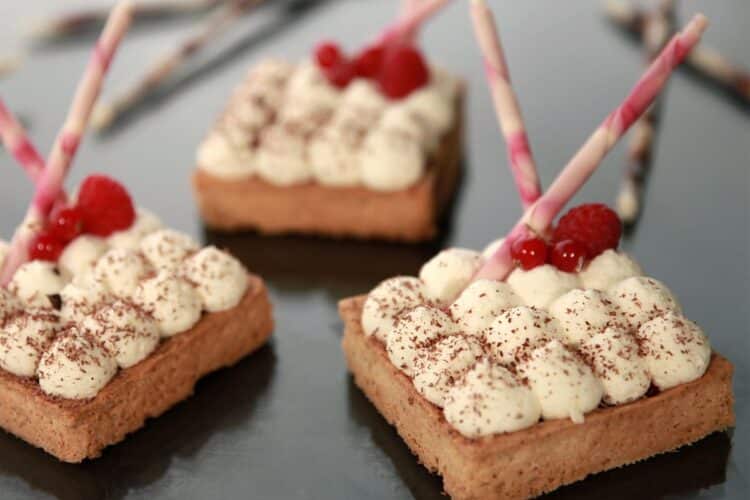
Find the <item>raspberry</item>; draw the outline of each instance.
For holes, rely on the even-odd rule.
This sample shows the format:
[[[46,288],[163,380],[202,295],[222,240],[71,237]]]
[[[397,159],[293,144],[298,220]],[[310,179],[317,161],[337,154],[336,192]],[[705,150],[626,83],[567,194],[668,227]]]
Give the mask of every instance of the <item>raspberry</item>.
[[[84,232],[99,236],[108,236],[116,231],[129,228],[134,222],[136,213],[130,196],[124,187],[112,178],[102,175],[91,175],[84,180],[80,189],[77,206],[82,216]]]
[[[550,261],[557,268],[562,271],[571,273],[580,271],[582,267],[588,252],[586,246],[577,241],[571,240],[563,240],[555,244],[552,250]]]
[[[32,260],[40,260],[54,262],[58,260],[64,248],[64,244],[51,234],[44,232],[37,235],[31,242],[29,250],[29,258]]]
[[[385,50],[382,45],[374,45],[365,49],[357,55],[354,61],[357,76],[374,79],[379,75],[382,67]]]
[[[353,63],[349,61],[342,61],[329,68],[324,68],[324,73],[331,84],[339,88],[345,88],[355,76],[355,67]]]
[[[327,42],[322,42],[317,45],[314,52],[316,60],[319,66],[324,69],[331,68],[341,62],[343,58],[342,53],[338,45],[334,42],[326,41]]]
[[[622,230],[621,222],[617,214],[604,204],[596,203],[582,205],[573,208],[560,219],[553,233],[553,240],[557,242],[565,240],[573,240],[579,242],[585,246],[587,250],[588,258],[593,258],[608,249],[617,249]]]
[[[378,80],[382,92],[389,97],[395,99],[403,98],[415,90],[425,85],[429,79],[429,70],[421,54],[416,48],[406,45],[402,45],[389,49],[385,54],[382,69],[379,75]]]
[[[540,238],[529,238],[514,241],[511,246],[511,256],[513,260],[519,263],[522,269],[529,270],[546,263],[548,250],[546,242]]]
[[[81,211],[76,207],[63,208],[53,213],[50,219],[47,231],[53,236],[60,241],[66,243],[72,240],[82,232],[83,223]]]

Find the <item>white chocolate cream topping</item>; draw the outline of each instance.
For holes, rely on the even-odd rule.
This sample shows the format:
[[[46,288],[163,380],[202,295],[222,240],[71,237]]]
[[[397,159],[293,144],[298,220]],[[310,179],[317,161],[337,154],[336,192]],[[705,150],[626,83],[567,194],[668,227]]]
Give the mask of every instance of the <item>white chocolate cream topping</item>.
[[[457,79],[433,67],[430,84],[403,99],[388,100],[369,79],[355,78],[342,90],[330,84],[317,66],[309,60],[295,66],[278,61],[258,63],[249,73],[245,80],[232,94],[222,116],[199,146],[196,157],[198,168],[220,178],[234,180],[256,176],[271,184],[287,186],[314,181],[327,186],[344,187],[361,185],[373,190],[384,191],[402,190],[415,184],[424,174],[438,144],[456,121],[456,101],[459,90]],[[341,133],[341,127],[352,133],[346,136]]]
[[[143,238],[156,231],[162,229],[163,225],[159,218],[148,210],[138,208],[136,211],[136,219],[132,226],[125,230],[118,231],[109,236],[106,241],[110,248],[117,248],[136,251],[139,250],[140,243]]]
[[[455,333],[455,325],[450,317],[439,309],[423,306],[419,306],[402,314],[399,318],[395,326],[388,335],[386,345],[388,355],[393,364],[407,374],[413,375],[416,364],[425,349],[441,337]]]
[[[538,422],[541,415],[540,403],[529,388],[519,382],[507,369],[486,359],[477,363],[466,375],[463,381],[453,387],[446,398],[444,413],[446,420],[463,435],[470,438],[475,438],[487,435],[511,432],[528,427]]]
[[[117,363],[114,357],[94,338],[76,327],[72,327],[56,338],[42,356],[37,371],[38,378],[41,389],[48,395],[57,396],[68,399],[85,399],[93,397],[110,381],[117,371]]]
[[[197,251],[199,247],[195,241],[187,235],[171,229],[162,229],[150,234],[143,239],[140,244],[140,250],[145,257],[155,269],[172,271],[177,270],[182,264],[184,260]]]
[[[246,291],[248,284],[247,278],[241,263],[228,253],[220,251],[216,247],[210,246],[201,250],[183,263],[182,274],[192,283],[196,286],[196,290],[206,311],[215,312],[233,308],[240,302]]]
[[[632,277],[615,284],[609,291],[609,295],[614,303],[619,307],[622,316],[632,329],[636,329],[648,321],[670,312],[681,313],[681,307],[669,289],[662,283],[655,279],[647,277]]]
[[[20,300],[30,305],[38,307],[51,307],[51,303],[49,297],[59,293],[63,287],[65,282],[54,264],[48,262],[36,261],[32,261],[26,263],[19,267],[8,286],[8,290],[12,292]]]
[[[168,337],[187,330],[193,327],[201,317],[202,307],[201,297],[192,285],[182,277],[163,268],[157,275],[141,282],[135,291],[133,300],[156,319],[162,336]]]
[[[57,332],[59,321],[57,314],[47,309],[28,309],[24,312],[19,312],[7,318],[0,328],[0,367],[16,375],[23,377],[34,377],[40,358]]]
[[[563,272],[548,263],[527,271],[520,268],[515,269],[507,278],[507,282],[526,305],[541,308],[548,308],[554,300],[573,289],[580,287],[580,281],[576,274]]]
[[[158,345],[160,337],[159,325],[153,317],[141,308],[130,302],[118,300],[98,309],[93,315],[86,318],[83,322],[83,328],[94,335],[114,357],[119,367],[127,368],[138,363],[147,357]]]
[[[364,303],[362,317],[362,327],[366,336],[374,336],[385,344],[391,331],[395,326],[399,316],[406,311],[427,302],[422,282],[418,279],[413,277],[394,277],[384,281],[371,291]]]
[[[442,251],[422,266],[419,276],[424,284],[425,291],[430,298],[442,305],[450,305],[467,286],[482,264],[483,260],[480,254],[472,250],[457,248],[451,248]]]
[[[662,390],[697,379],[705,373],[711,358],[711,347],[704,333],[693,323],[681,316],[679,303],[665,286],[653,278],[641,276],[640,266],[627,255],[610,250],[602,254],[579,273],[565,273],[545,264],[529,271],[515,270],[506,281],[472,280],[485,257],[470,250],[448,248],[423,265],[419,278],[403,276],[384,281],[367,296],[362,313],[362,330],[382,343],[391,362],[413,381],[414,387],[426,400],[443,409],[446,420],[459,432],[469,438],[523,429],[542,419],[570,418],[575,422],[582,422],[586,414],[601,405],[621,405],[646,397],[651,387]]]
[[[27,262],[17,270],[7,289],[0,287],[0,368],[17,376],[36,379],[42,391],[51,396],[73,399],[92,398],[111,379],[119,368],[125,369],[140,362],[152,353],[162,339],[188,330],[200,320],[203,312],[217,312],[235,307],[246,293],[248,282],[247,272],[238,260],[212,246],[201,250],[189,236],[163,228],[159,220],[149,212],[138,208],[136,220],[132,226],[105,239],[82,236],[72,241],[58,264],[40,261]]]
[[[662,390],[695,380],[703,375],[708,367],[711,356],[711,348],[708,340],[703,331],[693,322],[674,312],[669,312],[663,316],[655,318],[641,326],[635,335],[641,342],[647,367],[655,385]]]
[[[466,334],[482,336],[499,315],[520,304],[520,300],[507,283],[499,281],[481,279],[470,284],[453,303],[450,307],[450,311],[459,328]]]

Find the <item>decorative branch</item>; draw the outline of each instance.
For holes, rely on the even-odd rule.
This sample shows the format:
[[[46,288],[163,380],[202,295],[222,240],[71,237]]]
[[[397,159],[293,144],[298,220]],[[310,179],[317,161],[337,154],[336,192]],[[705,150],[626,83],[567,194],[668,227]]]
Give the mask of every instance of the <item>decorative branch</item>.
[[[4,146],[24,169],[32,181],[36,184],[40,178],[44,168],[45,162],[38,150],[32,143],[23,127],[7,107],[0,97],[0,138]]]
[[[511,84],[510,76],[493,15],[483,0],[473,0],[471,10],[476,38],[483,54],[488,82],[493,99],[497,117],[505,140],[509,158],[509,163],[523,208],[527,208],[537,200],[541,194],[541,188],[536,166],[531,152],[519,103]]]
[[[510,250],[513,242],[532,234],[542,234],[548,229],[559,212],[585,183],[619,139],[628,129],[648,108],[664,86],[675,67],[683,61],[698,42],[707,26],[707,19],[699,13],[691,21],[682,32],[675,35],[637,83],[621,105],[612,112],[589,138],[563,169],[549,188],[524,214],[506,237],[502,245],[477,273],[476,278],[505,279],[513,267]]]
[[[376,41],[376,44],[381,44],[385,45],[402,41],[409,41],[413,40],[420,27],[429,19],[447,5],[452,0],[422,0],[418,2],[412,2],[412,8],[406,13],[402,15],[392,24],[384,29]]]

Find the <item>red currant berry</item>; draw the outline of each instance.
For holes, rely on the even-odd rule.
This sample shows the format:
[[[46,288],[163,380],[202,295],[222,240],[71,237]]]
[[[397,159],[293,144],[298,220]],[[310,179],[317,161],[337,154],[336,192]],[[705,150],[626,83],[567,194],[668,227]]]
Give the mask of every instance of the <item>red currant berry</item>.
[[[540,238],[527,238],[529,239],[516,240],[511,246],[511,255],[514,261],[518,262],[523,270],[529,270],[544,264],[547,260],[548,247],[545,241]]]
[[[83,222],[83,218],[80,210],[76,207],[70,207],[68,208],[63,208],[53,213],[47,229],[50,234],[60,241],[66,243],[72,240],[82,232]]]
[[[330,68],[325,69],[325,75],[331,84],[339,88],[345,88],[355,76],[355,65],[348,61],[342,61]]]
[[[385,50],[382,45],[373,45],[360,52],[355,59],[356,74],[361,77],[375,79],[379,74],[382,67]]]
[[[399,99],[405,97],[415,90],[425,85],[429,80],[429,70],[421,54],[416,48],[406,45],[401,45],[388,50],[385,55],[382,68],[378,80],[382,92],[387,96],[393,99]]]
[[[564,240],[556,243],[552,249],[551,262],[555,267],[564,272],[577,272],[581,270],[588,252],[586,246],[579,242],[572,240]]]
[[[327,41],[318,44],[315,49],[315,57],[319,66],[324,69],[332,68],[342,61],[343,58],[342,53],[338,45],[335,42]]]
[[[77,207],[82,215],[84,232],[95,235],[106,237],[116,231],[127,229],[133,224],[136,214],[131,198],[126,189],[118,182],[113,179],[103,175],[91,175],[84,180],[79,191]]]
[[[41,233],[32,240],[29,250],[29,256],[31,260],[41,260],[45,261],[56,262],[60,256],[64,248],[64,244],[54,236],[48,233]]]

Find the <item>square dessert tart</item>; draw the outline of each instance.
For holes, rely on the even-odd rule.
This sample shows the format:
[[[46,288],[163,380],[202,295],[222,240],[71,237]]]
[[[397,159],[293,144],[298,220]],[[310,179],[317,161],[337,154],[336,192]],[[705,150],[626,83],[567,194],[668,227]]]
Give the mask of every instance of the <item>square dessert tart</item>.
[[[188,236],[162,226],[161,222],[147,211],[139,210],[133,226],[104,238],[83,234],[69,243],[56,263],[37,260],[25,263],[16,272],[6,290],[0,287],[0,427],[64,461],[77,462],[98,456],[105,447],[120,440],[192,393],[196,381],[207,373],[232,364],[265,344],[274,326],[264,281],[246,271],[239,261],[214,247],[201,248]],[[0,243],[0,265],[8,246]]]
[[[521,498],[539,495],[597,472],[625,465],[693,442],[713,432],[734,426],[731,363],[713,351],[701,328],[682,316],[678,301],[660,281],[644,276],[638,264],[625,254],[609,249],[594,259],[580,273],[566,273],[546,264],[527,271],[515,269],[505,282],[482,280],[469,283],[485,257],[478,252],[451,248],[438,254],[421,268],[420,277],[397,277],[384,281],[367,295],[343,300],[339,308],[346,327],[342,346],[356,383],[429,469],[442,475],[446,492],[455,498]]]
[[[462,144],[463,83],[443,70],[431,67],[430,82],[402,99],[388,100],[370,79],[354,78],[343,90],[331,84],[312,61],[294,65],[278,60],[265,60],[250,70],[244,82],[235,90],[219,120],[199,147],[193,184],[201,215],[208,226],[224,230],[254,229],[264,233],[304,233],[417,242],[435,236],[440,215],[452,197],[459,181]]]

